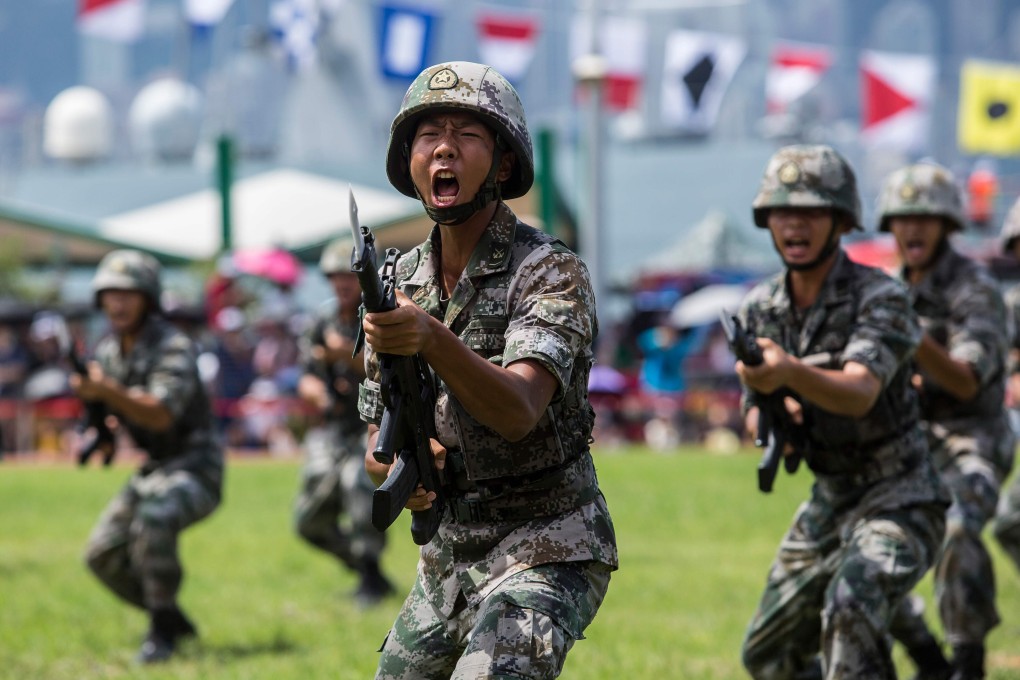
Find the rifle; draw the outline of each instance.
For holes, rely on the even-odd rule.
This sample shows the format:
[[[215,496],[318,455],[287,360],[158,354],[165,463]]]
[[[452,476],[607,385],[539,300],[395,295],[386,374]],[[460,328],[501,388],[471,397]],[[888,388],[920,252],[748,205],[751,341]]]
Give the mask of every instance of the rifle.
[[[381,395],[384,408],[373,456],[380,463],[394,465],[386,481],[373,492],[372,524],[380,531],[387,529],[400,513],[419,484],[428,492],[434,492],[436,496],[430,509],[412,512],[411,535],[417,545],[426,545],[438,530],[445,507],[445,500],[442,488],[445,480],[441,471],[436,468],[430,440],[436,437],[434,409],[436,397],[431,374],[421,355],[405,356],[379,353]],[[376,254],[373,235],[367,227],[360,226],[352,189],[349,198],[351,228],[354,238],[351,269],[358,277],[362,292],[363,307],[368,312],[388,311],[396,308],[395,287],[395,269],[399,251],[394,248],[388,249],[381,273],[376,270]],[[363,330],[359,330],[354,353],[359,353],[364,340]]]
[[[104,467],[111,466],[115,453],[115,436],[106,423],[106,408],[101,402],[82,399],[85,410],[85,415],[79,429],[83,437],[83,442],[77,454],[77,459],[79,466],[86,466],[91,457],[97,450],[101,450],[103,458],[102,463]],[[75,350],[73,344],[68,344],[67,356],[73,370],[80,376],[84,378],[88,377],[87,369]],[[86,435],[92,429],[92,436]]]
[[[765,449],[758,466],[758,489],[765,493],[771,493],[781,458],[787,472],[793,474],[799,466],[802,453],[796,448],[789,454],[784,457],[783,452],[790,439],[788,432],[782,425],[788,420],[785,409],[784,398],[788,392],[784,390],[779,390],[769,395],[756,394],[759,410],[759,417],[755,445]],[[722,327],[730,347],[736,357],[746,365],[757,366],[763,363],[763,354],[754,337],[747,333],[736,316],[723,311],[720,315]]]

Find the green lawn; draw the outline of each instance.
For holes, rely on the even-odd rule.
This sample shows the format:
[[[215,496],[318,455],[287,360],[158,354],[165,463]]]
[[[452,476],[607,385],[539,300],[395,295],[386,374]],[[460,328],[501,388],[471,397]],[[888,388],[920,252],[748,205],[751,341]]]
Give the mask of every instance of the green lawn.
[[[372,677],[378,648],[400,604],[399,596],[366,613],[355,608],[348,597],[356,581],[326,557],[305,547],[290,530],[291,506],[298,482],[297,461],[248,460],[231,462],[225,501],[218,514],[184,534],[182,550],[187,573],[181,601],[200,627],[202,637],[165,666],[141,669],[132,660],[147,623],[143,615],[113,599],[88,573],[80,558],[87,535],[101,509],[128,476],[130,468],[76,470],[72,465],[47,466],[0,462],[0,679],[148,678],[225,679],[359,679]],[[799,501],[806,495],[811,475],[779,476],[773,495],[758,494],[755,484],[756,453],[714,457],[693,449],[663,456],[637,449],[596,455],[599,473],[617,528],[622,563],[598,617],[568,658],[564,679],[732,679],[746,677],[739,663],[739,644],[777,543]],[[1005,621],[989,638],[989,679],[1020,678],[1020,578],[993,544],[1000,587],[1000,608]],[[394,526],[383,566],[404,592],[413,582],[416,554],[404,517]],[[903,677],[910,676],[899,652]],[[926,580],[921,592],[931,594]]]

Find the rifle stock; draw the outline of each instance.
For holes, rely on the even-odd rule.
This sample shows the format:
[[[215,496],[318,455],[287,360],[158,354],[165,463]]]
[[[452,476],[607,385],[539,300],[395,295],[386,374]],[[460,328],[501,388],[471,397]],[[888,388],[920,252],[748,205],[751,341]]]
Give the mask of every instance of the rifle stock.
[[[438,530],[445,507],[442,473],[436,468],[430,442],[436,435],[434,418],[435,396],[431,373],[420,355],[408,356],[379,353],[377,357],[379,362],[381,394],[384,408],[373,457],[382,464],[394,464],[385,482],[373,492],[372,523],[378,530],[384,531],[393,523],[419,485],[427,492],[436,493],[431,509],[412,512],[411,527],[412,538],[417,545],[426,545]],[[368,312],[388,311],[395,308],[395,267],[399,251],[388,248],[381,274],[375,269],[376,257],[373,236],[368,228],[357,224],[356,207],[352,207],[351,227],[355,234],[355,247],[352,256],[352,271],[357,275],[361,286],[364,309]],[[354,354],[359,351],[364,339],[360,330]]]

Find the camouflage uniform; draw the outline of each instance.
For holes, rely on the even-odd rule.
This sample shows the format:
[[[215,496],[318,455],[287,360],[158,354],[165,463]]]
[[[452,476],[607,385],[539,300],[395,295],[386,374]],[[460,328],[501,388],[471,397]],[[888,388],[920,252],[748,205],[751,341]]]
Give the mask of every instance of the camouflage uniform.
[[[320,379],[330,392],[332,402],[323,424],[309,430],[304,439],[306,459],[302,472],[301,492],[295,505],[295,527],[300,536],[314,546],[336,556],[340,561],[366,578],[377,579],[381,594],[391,588],[379,572],[378,563],[386,542],[385,535],[371,524],[372,494],[374,487],[364,467],[366,425],[361,419],[357,406],[360,377],[346,361],[327,366],[310,354],[313,345],[322,345],[328,328],[346,338],[356,338],[361,318],[345,320],[339,316],[336,299],[328,303],[302,343],[302,370]],[[338,523],[345,514],[347,527]]]
[[[422,548],[417,580],[383,646],[377,678],[557,677],[569,649],[592,621],[607,591],[610,573],[618,564],[615,534],[604,497],[599,489],[589,448],[594,413],[588,401],[587,386],[597,325],[591,281],[584,263],[556,239],[520,222],[502,201],[448,300],[441,298],[438,226],[427,241],[399,258],[397,284],[417,305],[442,322],[476,353],[501,367],[526,358],[538,361],[558,380],[558,392],[533,431],[518,442],[510,442],[475,420],[443,382],[438,380],[435,419],[439,441],[447,448],[448,510],[435,537]],[[394,125],[388,165],[391,183],[413,196],[400,148],[414,128],[413,117],[434,107],[461,108],[479,114],[518,155],[513,176],[500,187],[507,199],[524,194],[532,182],[531,144],[517,95],[503,77],[485,66],[460,62],[429,67],[412,85]],[[376,357],[366,349],[369,379],[363,384],[360,406],[365,419],[378,424],[381,413]]]
[[[795,357],[828,353],[836,370],[851,362],[864,364],[884,385],[874,407],[862,418],[836,415],[804,401],[803,454],[816,479],[809,499],[801,505],[770,569],[764,593],[744,638],[743,663],[754,678],[896,678],[886,634],[892,612],[933,563],[943,531],[946,500],[918,424],[918,397],[910,385],[910,359],[921,336],[904,287],[880,271],[851,262],[840,249],[815,302],[808,310],[794,309],[785,271],[751,290],[739,312],[746,327],[758,337],[770,338]],[[860,223],[855,181],[848,164],[827,147],[785,147],[772,158],[754,206],[757,224],[767,227],[767,210],[781,206],[829,207]],[[745,390],[745,407],[755,405],[756,394]]]
[[[1016,475],[1005,493],[1001,494],[999,504],[993,526],[994,536],[1019,570],[1020,568],[1020,475]],[[1011,349],[1015,352],[1020,352],[1020,284],[1013,284],[1004,293],[1004,301],[1006,306]],[[1003,226],[1001,237],[1005,256],[1015,257],[1013,249],[1015,240],[1020,236],[1020,198],[1011,207]],[[1015,378],[1020,371],[1020,364],[1011,358],[1008,368],[1008,373]],[[1011,417],[1014,423],[1020,420],[1020,403],[1014,402],[1011,406]]]
[[[923,279],[910,287],[911,303],[919,318],[923,331],[948,352],[951,359],[968,363],[979,383],[975,398],[961,401],[939,386],[921,369],[921,419],[936,466],[952,498],[942,550],[934,570],[936,597],[946,639],[954,648],[983,644],[986,634],[1001,621],[995,607],[995,590],[991,559],[980,537],[985,524],[994,517],[1001,485],[1013,466],[1015,439],[1005,407],[1005,376],[1008,345],[1005,308],[996,281],[985,267],[957,253],[946,239],[936,253]],[[896,215],[933,215],[945,218],[949,230],[962,229],[963,219],[958,190],[948,172],[933,163],[907,167],[889,177],[880,205],[880,230],[889,230],[889,219]],[[900,269],[899,278],[907,280],[907,270]]]
[[[177,611],[176,600],[184,573],[178,555],[178,536],[184,529],[211,514],[220,504],[225,462],[221,445],[215,436],[209,399],[199,377],[193,341],[159,316],[151,313],[143,323],[131,352],[124,356],[118,336],[108,336],[99,343],[94,354],[104,373],[126,387],[139,389],[156,397],[173,415],[174,423],[169,430],[161,432],[145,429],[122,417],[118,420],[148,459],[104,510],[89,539],[86,551],[87,564],[103,583],[126,602],[151,612]],[[93,285],[98,293],[108,288],[138,289],[131,277],[138,264],[136,251],[114,251],[102,262]],[[117,282],[116,270],[127,269],[124,281]]]

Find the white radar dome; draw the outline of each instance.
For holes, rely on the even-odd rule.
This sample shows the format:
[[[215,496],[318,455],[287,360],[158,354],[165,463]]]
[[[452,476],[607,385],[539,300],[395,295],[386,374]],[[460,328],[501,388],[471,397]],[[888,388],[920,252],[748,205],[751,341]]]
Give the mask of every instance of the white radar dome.
[[[43,144],[44,152],[52,158],[78,162],[92,161],[107,156],[111,150],[113,138],[113,113],[110,103],[102,93],[92,87],[76,86],[67,89],[58,94],[47,107],[44,118]]]
[[[134,149],[146,159],[152,161],[173,161],[190,159],[199,138],[202,119],[203,98],[199,90],[190,84],[174,78],[162,78],[143,87],[136,96],[129,111],[129,129]]]

